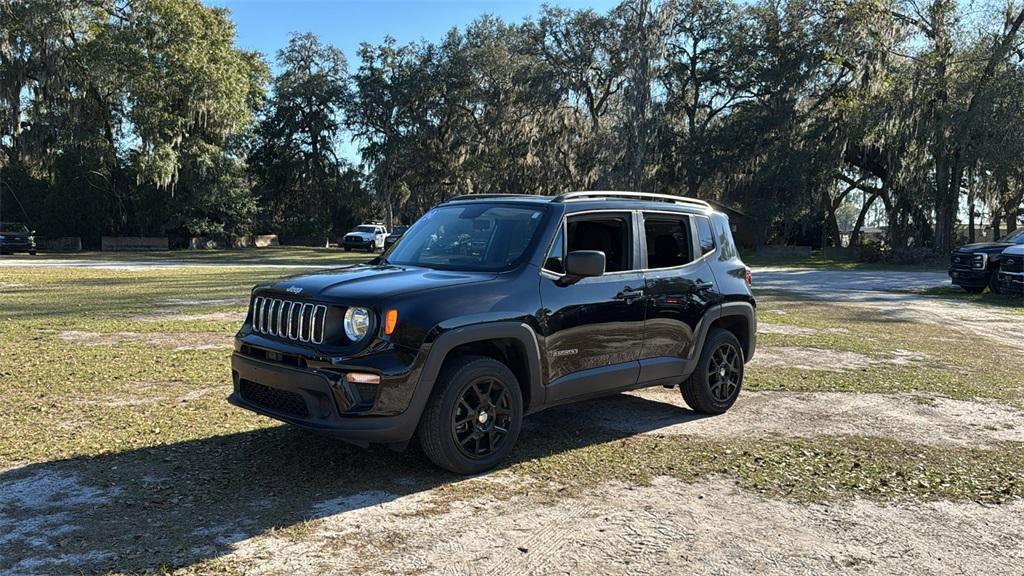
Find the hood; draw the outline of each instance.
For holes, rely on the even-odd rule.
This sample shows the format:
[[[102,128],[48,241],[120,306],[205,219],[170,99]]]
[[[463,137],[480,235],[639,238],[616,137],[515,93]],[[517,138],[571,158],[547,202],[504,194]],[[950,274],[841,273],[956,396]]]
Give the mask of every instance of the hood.
[[[1002,255],[1007,256],[1024,256],[1024,244],[1016,244],[1018,245],[1013,245],[1005,249],[1002,253]]]
[[[956,252],[965,253],[983,252],[990,254],[998,254],[1008,247],[1014,245],[1014,244],[1002,242],[980,242],[959,247]]]
[[[372,239],[375,237],[375,233],[371,232],[353,231],[345,234],[346,237],[350,236],[354,236],[359,237],[365,239]]]
[[[465,272],[443,271],[419,267],[394,265],[375,265],[365,264],[342,269],[334,269],[312,274],[286,277],[264,288],[306,298],[355,299],[363,301],[392,296],[411,291],[422,291],[436,288],[468,284],[495,279],[496,272]]]

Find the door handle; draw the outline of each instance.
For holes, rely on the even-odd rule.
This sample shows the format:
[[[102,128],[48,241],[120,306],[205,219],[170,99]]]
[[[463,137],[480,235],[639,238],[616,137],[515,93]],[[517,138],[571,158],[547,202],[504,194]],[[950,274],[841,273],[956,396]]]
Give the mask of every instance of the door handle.
[[[693,283],[692,291],[696,292],[710,289],[714,287],[714,282],[708,282],[698,279]]]
[[[616,299],[624,300],[627,301],[639,298],[643,296],[644,292],[643,288],[636,288],[636,289],[626,286],[623,290],[616,295]]]

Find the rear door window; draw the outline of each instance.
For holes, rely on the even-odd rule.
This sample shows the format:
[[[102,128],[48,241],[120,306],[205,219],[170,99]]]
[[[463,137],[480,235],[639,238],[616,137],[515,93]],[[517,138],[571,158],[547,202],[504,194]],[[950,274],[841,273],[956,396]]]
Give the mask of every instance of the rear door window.
[[[644,225],[645,241],[647,252],[647,269],[671,268],[684,265],[695,260],[690,216],[686,215],[653,214],[644,213]]]

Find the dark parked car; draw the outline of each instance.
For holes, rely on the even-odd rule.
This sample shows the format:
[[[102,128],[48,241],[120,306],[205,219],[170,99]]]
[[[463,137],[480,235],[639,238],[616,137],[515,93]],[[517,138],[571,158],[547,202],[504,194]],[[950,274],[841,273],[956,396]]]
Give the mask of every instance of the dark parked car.
[[[1024,297],[1024,243],[1012,246],[1004,250],[1000,258],[1000,270],[999,274],[1000,290],[1003,294],[1019,297]]]
[[[36,241],[34,236],[35,232],[31,230],[24,224],[15,222],[0,222],[0,253],[4,254],[8,254],[16,252],[26,252],[32,255],[36,255]]]
[[[1004,250],[1010,246],[1024,244],[1024,229],[1010,233],[997,241],[970,244],[959,248],[951,254],[951,264],[948,272],[953,284],[957,285],[969,292],[980,293],[987,287],[996,292],[1000,292],[999,279],[1000,259]]]
[[[388,249],[400,239],[411,226],[402,225],[397,227],[393,229],[389,235],[385,238],[385,242],[384,246],[385,250]]]
[[[415,223],[392,250],[367,264],[284,279],[253,288],[248,316],[236,337],[232,366],[234,390],[228,400],[237,406],[362,445],[378,443],[402,450],[415,435],[425,454],[439,466],[458,473],[477,473],[497,465],[509,454],[520,433],[524,416],[549,407],[646,386],[680,387],[684,401],[696,412],[715,414],[728,410],[741,391],[745,364],[754,355],[756,335],[755,301],[750,290],[750,271],[739,258],[726,216],[699,200],[655,194],[608,192],[576,192],[554,197],[515,195],[461,196],[437,206]]]

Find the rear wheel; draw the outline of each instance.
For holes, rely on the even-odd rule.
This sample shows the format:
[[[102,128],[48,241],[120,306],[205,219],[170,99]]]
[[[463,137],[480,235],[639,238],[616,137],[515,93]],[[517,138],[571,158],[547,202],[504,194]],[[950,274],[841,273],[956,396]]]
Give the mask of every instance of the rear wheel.
[[[475,474],[491,469],[505,459],[515,444],[521,429],[523,414],[522,397],[516,377],[504,364],[488,357],[467,355],[458,357],[447,363],[443,369],[419,424],[418,434],[421,447],[426,456],[439,467],[460,474]]]
[[[710,414],[720,414],[729,409],[735,401],[741,390],[744,372],[744,358],[742,349],[738,340],[731,332],[718,328],[712,328],[709,332],[697,366],[694,372],[680,387],[684,401],[693,411]]]

